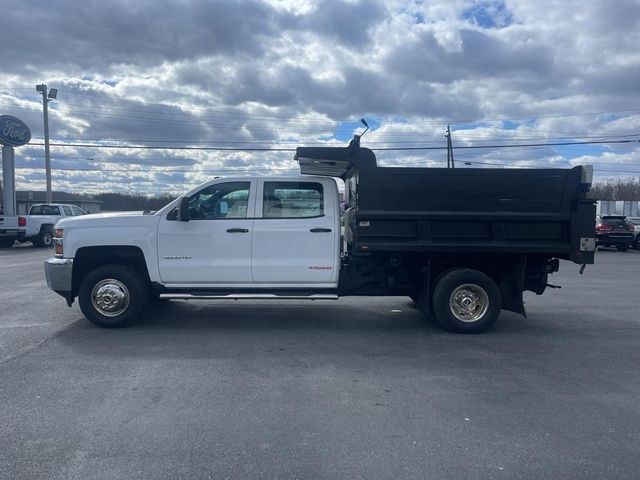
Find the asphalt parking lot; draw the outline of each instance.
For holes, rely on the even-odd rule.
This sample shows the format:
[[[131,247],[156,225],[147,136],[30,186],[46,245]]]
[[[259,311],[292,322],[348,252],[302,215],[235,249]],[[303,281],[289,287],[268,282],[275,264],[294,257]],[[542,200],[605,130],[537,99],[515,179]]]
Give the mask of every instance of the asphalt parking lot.
[[[268,478],[346,478],[567,479],[637,478],[640,470],[640,306],[638,290],[640,252],[599,251],[596,264],[580,276],[576,265],[564,262],[552,281],[564,288],[527,296],[528,319],[504,313],[491,333],[473,336],[448,334],[427,323],[405,298],[357,298],[323,302],[175,301],[149,310],[139,324],[124,330],[100,330],[84,320],[76,304],[71,308],[45,286],[41,261],[52,252],[16,246],[0,251],[0,479]]]

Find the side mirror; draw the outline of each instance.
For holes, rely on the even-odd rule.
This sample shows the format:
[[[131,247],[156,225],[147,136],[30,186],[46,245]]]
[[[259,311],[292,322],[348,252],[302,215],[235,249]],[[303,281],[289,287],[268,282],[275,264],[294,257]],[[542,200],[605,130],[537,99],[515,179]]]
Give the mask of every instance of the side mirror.
[[[184,196],[179,199],[177,214],[177,221],[187,222],[190,220],[189,205],[189,197]]]

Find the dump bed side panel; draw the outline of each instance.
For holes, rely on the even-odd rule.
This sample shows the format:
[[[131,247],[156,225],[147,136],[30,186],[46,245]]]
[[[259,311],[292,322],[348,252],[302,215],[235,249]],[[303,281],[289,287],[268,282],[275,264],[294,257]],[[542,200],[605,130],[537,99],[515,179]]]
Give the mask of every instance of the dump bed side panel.
[[[592,253],[581,251],[580,236],[593,236],[594,207],[581,190],[581,169],[441,169],[377,167],[373,164],[363,162],[358,165],[357,212],[351,223],[355,251],[389,251],[541,253],[585,263],[592,263]]]

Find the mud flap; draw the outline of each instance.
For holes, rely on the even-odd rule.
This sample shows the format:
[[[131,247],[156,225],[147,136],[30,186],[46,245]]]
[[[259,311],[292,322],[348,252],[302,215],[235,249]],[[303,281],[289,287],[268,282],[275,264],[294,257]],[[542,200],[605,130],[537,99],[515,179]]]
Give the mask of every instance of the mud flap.
[[[502,296],[502,309],[514,312],[519,314],[527,318],[523,297],[525,279],[526,263],[526,257],[523,257],[521,261],[516,264],[510,271],[504,275],[499,284],[499,288]]]
[[[431,315],[431,261],[429,258],[420,270],[422,275],[419,284],[419,288],[417,294],[417,299],[416,304],[418,308],[424,315]]]

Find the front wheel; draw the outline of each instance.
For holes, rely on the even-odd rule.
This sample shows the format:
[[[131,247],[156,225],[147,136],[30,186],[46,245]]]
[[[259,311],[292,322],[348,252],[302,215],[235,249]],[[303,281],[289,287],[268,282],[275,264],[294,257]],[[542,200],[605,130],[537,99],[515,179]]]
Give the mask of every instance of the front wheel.
[[[134,270],[128,267],[120,265],[106,265],[90,272],[82,282],[79,291],[79,305],[85,317],[95,325],[105,328],[117,328],[127,326],[137,319],[147,303],[148,295],[148,290],[140,275]]]
[[[469,269],[456,269],[447,273],[438,281],[433,294],[433,309],[438,323],[447,330],[458,333],[479,333],[487,330],[496,322],[501,310],[501,296],[500,291],[495,282],[488,276],[480,271]]]

